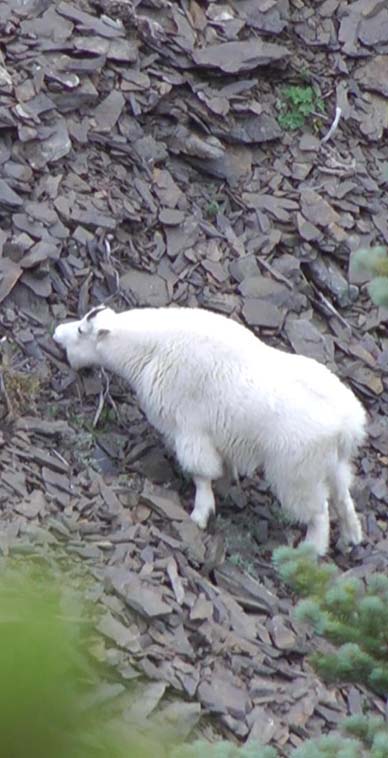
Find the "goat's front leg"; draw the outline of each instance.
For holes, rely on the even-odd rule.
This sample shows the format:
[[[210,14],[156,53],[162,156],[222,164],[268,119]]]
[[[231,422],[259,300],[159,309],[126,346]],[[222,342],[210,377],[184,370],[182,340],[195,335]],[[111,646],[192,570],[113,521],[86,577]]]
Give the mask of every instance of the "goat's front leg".
[[[194,508],[191,514],[191,518],[201,529],[205,529],[208,523],[210,516],[215,513],[215,500],[212,488],[211,480],[198,476],[192,477],[196,488]]]
[[[212,481],[220,478],[223,473],[223,462],[211,439],[205,434],[200,431],[191,429],[190,433],[183,432],[176,436],[175,445],[177,458],[184,470],[191,474],[196,488],[194,507],[191,517],[202,530],[206,528],[210,515],[215,512],[215,500],[212,488]]]
[[[331,481],[331,489],[330,493],[331,497],[330,503],[338,518],[341,535],[341,543],[356,545],[362,541],[362,528],[359,518],[356,513],[353,501],[349,491],[352,478],[352,474],[350,465],[348,461],[339,461]]]

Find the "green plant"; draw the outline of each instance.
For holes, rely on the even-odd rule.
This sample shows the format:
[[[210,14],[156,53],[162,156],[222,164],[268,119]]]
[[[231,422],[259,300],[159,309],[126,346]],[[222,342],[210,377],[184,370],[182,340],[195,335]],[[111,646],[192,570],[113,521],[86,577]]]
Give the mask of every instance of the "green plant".
[[[256,576],[255,567],[253,562],[244,558],[240,553],[232,553],[229,557],[229,562],[233,565],[239,568],[254,578]]]
[[[303,127],[307,119],[312,116],[318,116],[324,112],[324,103],[321,97],[311,85],[306,84],[302,85],[292,85],[284,87],[281,90],[277,105],[280,112],[278,118],[278,122],[283,129],[290,130],[295,130]]]
[[[368,285],[368,290],[372,299],[377,305],[388,307],[388,253],[387,248],[380,246],[368,248],[358,250],[353,258],[353,266],[356,271],[366,272],[372,276],[372,280]]]
[[[306,598],[297,605],[295,615],[298,621],[309,623],[318,635],[323,635],[339,647],[331,653],[315,652],[310,660],[318,672],[328,681],[345,681],[365,684],[372,690],[383,695],[388,694],[388,577],[382,574],[374,574],[364,583],[355,577],[343,577],[333,564],[320,565],[312,552],[303,545],[300,549],[280,548],[274,553],[274,561],[282,579]]]
[[[115,409],[105,404],[98,419],[98,427],[100,431],[107,428],[116,421],[117,415]]]
[[[273,748],[261,745],[255,742],[248,743],[239,747],[228,741],[224,740],[211,744],[203,740],[198,740],[189,745],[184,745],[174,749],[168,758],[276,758],[277,752]]]
[[[87,414],[81,413],[71,412],[69,415],[69,420],[72,426],[73,426],[80,430],[84,430],[85,432],[92,433],[93,431],[92,424],[86,415]]]
[[[50,418],[59,418],[60,414],[60,405],[57,403],[51,403],[47,405],[46,410],[46,415]]]
[[[215,200],[209,202],[206,208],[206,215],[211,219],[215,218],[220,211],[221,209],[219,203]]]
[[[21,371],[18,367],[18,360],[17,349],[14,343],[6,340],[1,344],[0,361],[0,396],[4,396],[6,406],[8,414],[12,417],[28,412],[35,408],[35,401],[41,386],[41,378],[36,372],[27,370]]]
[[[314,549],[307,544],[303,544],[296,549],[284,546],[277,548],[273,554],[273,562],[282,580],[289,585],[299,594],[305,596],[309,595],[313,598],[320,598],[330,584],[334,577],[338,576],[339,572],[337,568],[334,564],[326,563],[318,563]]]
[[[89,653],[94,632],[91,621],[96,615],[93,602],[86,603],[83,594],[74,588],[72,577],[57,568],[49,571],[45,563],[34,558],[32,562],[0,561],[0,713],[1,755],[5,758],[85,758],[152,758],[156,755],[167,758],[169,746],[152,733],[144,734],[124,718],[113,714],[113,709],[99,706],[98,689],[109,680],[110,670],[95,664]],[[77,586],[87,582],[77,577]]]
[[[330,734],[315,740],[308,740],[292,754],[293,758],[363,758],[365,755],[362,743],[358,740],[352,740],[337,734]]]
[[[316,739],[307,741],[299,748],[292,753],[292,758],[365,758],[369,756],[373,758],[388,758],[388,727],[381,717],[373,716],[354,715],[345,720],[341,728],[342,734],[335,733]]]

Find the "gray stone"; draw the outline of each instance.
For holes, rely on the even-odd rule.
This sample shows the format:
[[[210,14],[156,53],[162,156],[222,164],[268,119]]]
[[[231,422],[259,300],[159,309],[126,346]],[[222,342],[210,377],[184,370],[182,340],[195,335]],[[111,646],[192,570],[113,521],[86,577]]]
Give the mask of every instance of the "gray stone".
[[[146,305],[155,307],[160,306],[166,306],[169,302],[169,296],[166,282],[159,275],[133,269],[125,274],[120,278],[120,286],[124,291],[132,293],[139,305]]]

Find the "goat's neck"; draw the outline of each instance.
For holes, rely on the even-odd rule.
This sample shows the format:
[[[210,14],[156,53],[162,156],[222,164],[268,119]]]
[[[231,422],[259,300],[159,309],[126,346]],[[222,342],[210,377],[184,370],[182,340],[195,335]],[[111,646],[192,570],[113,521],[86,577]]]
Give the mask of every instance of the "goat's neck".
[[[140,335],[132,335],[126,339],[121,334],[119,338],[113,338],[107,342],[103,349],[100,353],[101,365],[126,381],[135,389],[145,367],[149,364],[153,357],[155,352],[155,346],[151,339],[146,339]]]

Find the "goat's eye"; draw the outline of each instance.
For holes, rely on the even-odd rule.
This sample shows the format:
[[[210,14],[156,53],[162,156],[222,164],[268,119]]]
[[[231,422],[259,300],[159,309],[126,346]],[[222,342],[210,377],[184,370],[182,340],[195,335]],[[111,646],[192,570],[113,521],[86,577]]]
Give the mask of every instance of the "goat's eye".
[[[81,336],[83,333],[80,326],[78,328],[78,332]]]

